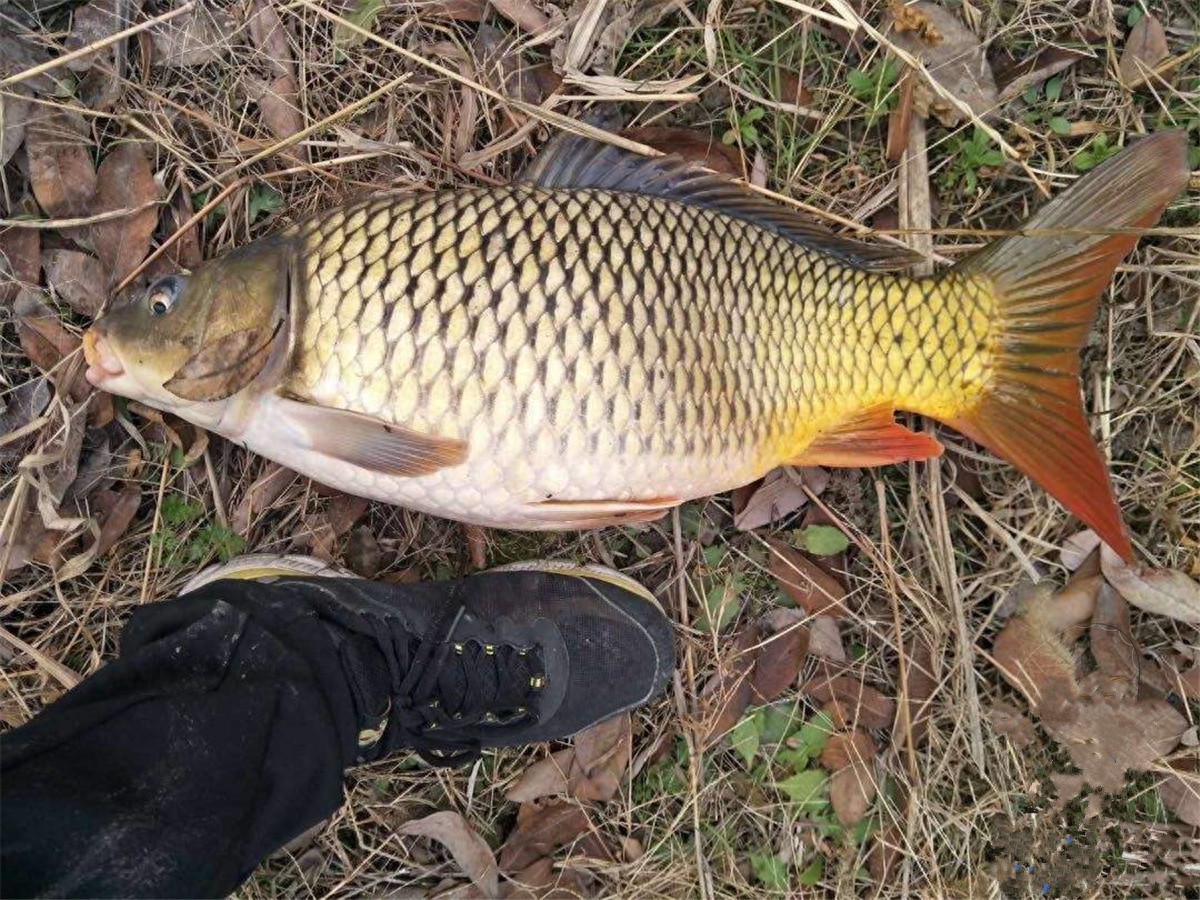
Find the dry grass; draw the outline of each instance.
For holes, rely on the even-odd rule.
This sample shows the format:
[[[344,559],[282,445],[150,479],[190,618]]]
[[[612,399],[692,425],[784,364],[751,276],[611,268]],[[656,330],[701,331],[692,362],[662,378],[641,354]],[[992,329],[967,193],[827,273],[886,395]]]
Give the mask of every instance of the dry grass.
[[[822,838],[732,751],[720,747],[689,758],[677,736],[673,756],[647,767],[593,818],[613,843],[634,834],[647,851],[633,862],[583,863],[597,892],[650,896],[729,896],[761,892],[747,859],[765,851],[783,855],[797,874],[819,854],[826,862],[816,892],[829,896],[980,895],[989,835],[1053,760],[1016,751],[991,726],[989,703],[1011,696],[986,657],[1003,600],[1028,575],[1063,580],[1057,547],[1077,526],[1045,494],[1006,466],[943,434],[956,451],[929,463],[838,476],[822,498],[831,516],[859,545],[845,565],[854,616],[842,636],[856,657],[852,672],[897,697],[898,652],[919,636],[933,645],[936,679],[928,741],[911,756],[885,745],[877,772],[898,787],[875,806],[881,826],[895,825],[905,854],[898,870],[879,885],[866,875],[863,844]],[[233,30],[223,53],[201,68],[150,68],[132,60],[120,102],[110,113],[84,112],[99,147],[127,137],[149,141],[164,185],[203,201],[241,176],[220,214],[204,220],[200,240],[207,257],[340,200],[380,189],[504,182],[552,130],[464,82],[512,95],[494,63],[481,62],[473,24],[453,23],[419,2],[390,4],[371,28],[379,38],[338,50],[319,7],[302,0],[274,6],[287,27],[304,126],[341,116],[285,150],[247,96],[247,77],[273,71],[232,9]],[[846,219],[893,229],[897,170],[883,161],[885,120],[846,88],[851,69],[870,70],[881,54],[870,39],[850,58],[814,16],[770,1],[676,6],[659,22],[616,38],[617,51],[586,67],[637,81],[700,78],[658,90],[684,100],[598,100],[599,82],[568,83],[546,106],[573,118],[618,108],[634,124],[680,124],[721,134],[758,108],[748,160],[762,154],[769,188]],[[1200,201],[1194,190],[1121,269],[1084,355],[1088,407],[1112,457],[1113,479],[1140,554],[1146,560],[1196,573],[1200,566]],[[0,625],[36,652],[0,643],[0,716],[17,725],[115,653],[117,633],[132,605],[172,595],[193,569],[150,537],[166,506],[184,499],[204,509],[196,521],[165,526],[187,548],[205,523],[223,522],[241,503],[264,463],[214,439],[204,465],[181,470],[155,442],[134,477],[144,485],[140,515],[111,553],[68,582],[35,565],[9,578],[0,601]],[[333,821],[262,866],[241,893],[248,897],[382,894],[432,888],[453,864],[415,852],[393,833],[399,822],[438,809],[458,809],[495,846],[510,831],[516,810],[503,793],[514,777],[546,751],[538,747],[486,755],[470,772],[429,772],[402,758],[349,773],[345,804]],[[540,556],[609,562],[650,585],[679,626],[682,666],[674,695],[634,715],[635,755],[695,725],[697,694],[731,643],[693,629],[707,574],[704,546],[727,544],[746,582],[742,619],[779,602],[757,537],[733,530],[728,496],[697,505],[685,516],[636,532],[553,535],[489,533],[488,563]],[[1121,39],[1091,41],[1096,55],[1067,70],[1058,115],[1117,139],[1173,125],[1189,128],[1193,148],[1200,142],[1200,21],[1181,4],[1153,3],[1167,21],[1170,52],[1188,57],[1166,82],[1131,95],[1113,76]],[[984,240],[975,231],[1013,227],[1037,202],[1037,190],[1019,166],[981,172],[977,194],[948,179],[971,126],[952,130],[932,123],[928,156],[935,186],[934,251],[951,260]],[[1124,33],[1128,7],[1111,3],[1024,1],[969,9],[977,33],[994,56],[1025,57],[1051,42],[1077,42],[1081,25],[1113,19]],[[376,504],[365,521],[380,543],[383,577],[446,577],[468,570],[468,550],[460,526]],[[1020,101],[1003,109],[995,128],[1026,151],[1029,171],[1061,190],[1093,138],[1057,136],[1035,103],[1029,122]],[[327,498],[299,479],[250,522],[246,545],[261,552],[317,544]],[[558,36],[538,45],[492,12],[488,21],[517,40],[527,64],[570,58],[580,5],[570,10]],[[1135,611],[1135,633],[1149,655],[1197,642],[1196,631]],[[30,377],[10,325],[0,342],[6,390]],[[763,101],[781,98],[781,72],[800,78],[817,118]],[[57,49],[66,20],[50,9],[42,25],[45,42]],[[280,213],[250,219],[267,186],[281,194]],[[462,75],[457,80],[397,53],[396,47]],[[23,192],[12,166],[2,187],[12,202]],[[124,477],[130,440],[112,458],[113,476]],[[20,474],[7,457],[3,493],[11,496]],[[1110,886],[1104,896],[1126,895],[1137,888]],[[407,72],[395,88],[355,106]],[[862,15],[878,23],[881,10],[872,5]],[[349,539],[331,545],[341,559]],[[962,470],[978,471],[978,489]]]

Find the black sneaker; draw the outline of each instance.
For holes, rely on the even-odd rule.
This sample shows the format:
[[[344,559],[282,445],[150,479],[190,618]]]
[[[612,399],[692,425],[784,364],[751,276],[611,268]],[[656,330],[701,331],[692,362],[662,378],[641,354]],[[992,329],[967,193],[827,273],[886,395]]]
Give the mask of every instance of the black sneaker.
[[[674,667],[671,629],[651,594],[636,582],[611,570],[541,561],[508,566],[456,580],[405,585],[377,583],[350,577],[303,558],[247,557],[201,574],[184,591],[225,578],[251,579],[299,593],[325,624],[337,648],[359,722],[359,761],[367,763],[407,747],[434,765],[461,765],[477,759],[481,749],[564,738],[625,710],[644,704],[663,691]]]

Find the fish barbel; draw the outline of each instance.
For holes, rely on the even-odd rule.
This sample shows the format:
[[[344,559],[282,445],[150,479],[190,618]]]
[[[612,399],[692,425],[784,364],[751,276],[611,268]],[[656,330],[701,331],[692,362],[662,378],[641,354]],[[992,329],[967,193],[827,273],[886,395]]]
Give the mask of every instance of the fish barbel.
[[[1078,353],[1114,267],[1187,182],[1186,143],[1179,133],[1161,133],[1139,141],[1044,206],[1026,227],[935,277],[910,278],[888,270],[911,260],[903,253],[838,237],[728,181],[674,158],[645,159],[577,138],[557,138],[519,184],[374,198],[339,208],[150,286],[145,295],[102,316],[84,340],[94,384],[172,412],[338,489],[473,523],[526,529],[581,528],[655,518],[677,503],[744,484],[783,464],[863,466],[937,456],[941,444],[894,421],[896,409],[920,413],[949,424],[1022,468],[1126,557],[1130,548],[1100,454],[1089,434],[1080,398]]]

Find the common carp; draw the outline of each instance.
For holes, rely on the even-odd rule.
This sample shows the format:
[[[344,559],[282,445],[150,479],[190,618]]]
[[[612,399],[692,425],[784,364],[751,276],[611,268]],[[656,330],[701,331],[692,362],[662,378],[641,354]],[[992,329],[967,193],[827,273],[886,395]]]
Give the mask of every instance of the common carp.
[[[644,158],[611,146],[565,135],[553,140],[518,183],[378,197],[337,208],[151,285],[144,294],[102,316],[85,336],[88,376],[98,387],[162,408],[337,489],[468,522],[521,529],[573,529],[653,519],[683,501],[745,484],[779,465],[872,466],[939,455],[940,442],[895,421],[896,410],[920,413],[948,424],[1019,467],[1127,558],[1132,551],[1081,402],[1078,354],[1114,268],[1188,181],[1184,135],[1164,132],[1139,140],[1039,209],[1022,232],[1001,239],[935,277],[898,275],[910,253],[842,238],[727,179],[672,157]]]

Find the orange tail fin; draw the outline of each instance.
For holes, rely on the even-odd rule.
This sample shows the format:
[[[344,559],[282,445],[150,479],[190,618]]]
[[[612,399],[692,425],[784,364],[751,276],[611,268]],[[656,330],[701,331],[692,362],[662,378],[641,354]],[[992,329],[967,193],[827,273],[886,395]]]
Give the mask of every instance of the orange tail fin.
[[[1100,454],[1090,435],[1081,400],[1078,355],[1096,313],[1098,301],[1116,266],[1137,241],[1137,234],[1103,234],[1096,231],[1151,227],[1188,181],[1187,146],[1183,132],[1163,132],[1141,140],[1101,166],[1037,212],[1021,235],[1001,239],[958,265],[949,277],[967,275],[989,281],[1000,308],[994,377],[977,405],[947,423],[1014,464],[1093,529],[1107,544],[1128,560],[1133,552]]]

